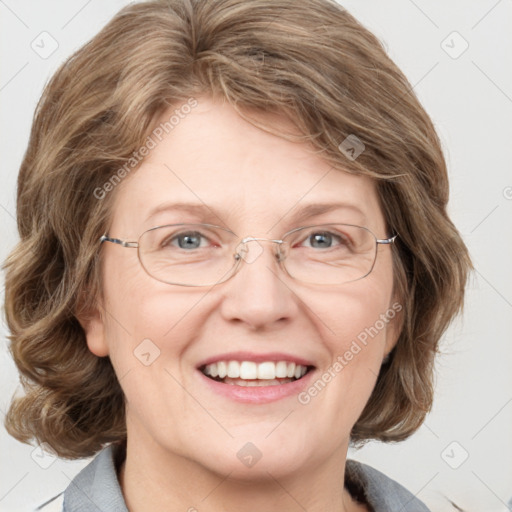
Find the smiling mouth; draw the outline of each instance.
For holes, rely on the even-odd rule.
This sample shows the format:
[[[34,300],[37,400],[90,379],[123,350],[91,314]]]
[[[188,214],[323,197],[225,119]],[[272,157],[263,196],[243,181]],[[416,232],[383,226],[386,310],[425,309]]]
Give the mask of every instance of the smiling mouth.
[[[279,361],[275,362],[269,361],[258,363],[251,361],[239,361],[231,360],[229,361],[218,361],[215,363],[205,365],[199,369],[205,376],[211,379],[224,384],[251,387],[283,385],[300,379],[315,367],[311,366],[306,366],[287,361]]]

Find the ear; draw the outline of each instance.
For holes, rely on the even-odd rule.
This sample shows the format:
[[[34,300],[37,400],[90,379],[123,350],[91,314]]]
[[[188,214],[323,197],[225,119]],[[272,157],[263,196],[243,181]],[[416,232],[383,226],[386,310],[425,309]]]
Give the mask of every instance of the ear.
[[[86,335],[86,340],[89,350],[95,355],[99,357],[104,357],[109,355],[109,349],[106,341],[104,316],[103,312],[104,310],[99,302],[93,309],[86,311],[82,311],[76,316]]]
[[[385,360],[396,345],[402,330],[404,318],[404,309],[400,301],[394,300],[390,306],[386,314],[388,316],[389,320],[386,330],[386,341],[384,354]]]

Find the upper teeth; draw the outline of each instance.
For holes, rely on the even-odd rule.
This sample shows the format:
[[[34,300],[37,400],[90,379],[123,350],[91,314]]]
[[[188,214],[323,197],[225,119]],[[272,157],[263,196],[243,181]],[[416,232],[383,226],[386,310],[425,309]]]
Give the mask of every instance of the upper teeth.
[[[250,361],[233,361],[219,361],[215,363],[209,364],[204,367],[203,373],[209,376],[223,378],[227,377],[245,379],[260,379],[271,380],[277,378],[293,378],[300,379],[307,371],[307,367],[302,365],[297,365],[292,362],[283,361],[275,362],[268,361],[268,362],[257,363]]]

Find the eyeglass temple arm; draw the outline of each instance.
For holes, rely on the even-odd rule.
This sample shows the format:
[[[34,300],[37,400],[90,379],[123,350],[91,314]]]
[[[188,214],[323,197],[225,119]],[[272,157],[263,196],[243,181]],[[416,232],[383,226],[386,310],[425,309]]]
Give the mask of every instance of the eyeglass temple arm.
[[[120,245],[124,247],[133,248],[137,248],[139,243],[135,242],[131,242],[122,240],[115,238],[111,238],[105,235],[104,235],[100,237],[100,243],[106,241]]]
[[[398,235],[394,235],[394,236],[387,239],[377,239],[377,244],[390,244],[394,243],[394,242]]]

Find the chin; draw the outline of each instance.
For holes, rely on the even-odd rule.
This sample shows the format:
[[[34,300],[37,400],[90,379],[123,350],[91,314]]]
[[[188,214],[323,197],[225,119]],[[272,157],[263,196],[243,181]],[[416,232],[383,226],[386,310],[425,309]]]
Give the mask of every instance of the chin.
[[[265,481],[288,476],[301,471],[308,465],[312,458],[311,446],[306,453],[303,441],[292,442],[289,438],[285,446],[277,436],[275,440],[265,439],[265,434],[259,433],[258,435],[240,437],[230,440],[229,445],[225,445],[224,450],[220,446],[205,459],[202,455],[203,465],[211,471],[219,474],[224,477],[229,474],[229,478],[242,481],[253,482],[257,480]]]

